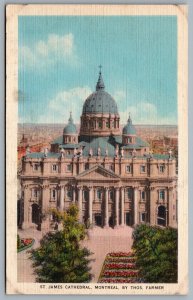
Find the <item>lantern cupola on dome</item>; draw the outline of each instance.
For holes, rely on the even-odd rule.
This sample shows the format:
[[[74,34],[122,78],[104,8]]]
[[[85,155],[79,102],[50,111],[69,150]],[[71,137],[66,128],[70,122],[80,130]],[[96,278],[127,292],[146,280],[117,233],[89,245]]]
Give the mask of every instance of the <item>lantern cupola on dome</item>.
[[[130,115],[129,113],[129,117],[127,123],[123,128],[122,134],[123,138],[123,144],[135,144],[136,140],[136,130],[133,124],[132,125],[132,120]]]
[[[72,114],[70,111],[70,116],[68,122],[68,124],[64,127],[63,134],[63,143],[65,144],[69,143],[72,144],[76,144],[78,141],[78,136],[76,126],[73,121]]]

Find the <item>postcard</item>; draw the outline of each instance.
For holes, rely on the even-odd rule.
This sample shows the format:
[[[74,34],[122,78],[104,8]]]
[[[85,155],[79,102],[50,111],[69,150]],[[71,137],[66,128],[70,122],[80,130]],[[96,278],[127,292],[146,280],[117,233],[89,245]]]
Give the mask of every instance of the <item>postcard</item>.
[[[187,75],[187,6],[181,5],[7,5],[6,10],[6,244],[6,294],[12,294],[147,295],[185,295],[188,291],[188,183]]]

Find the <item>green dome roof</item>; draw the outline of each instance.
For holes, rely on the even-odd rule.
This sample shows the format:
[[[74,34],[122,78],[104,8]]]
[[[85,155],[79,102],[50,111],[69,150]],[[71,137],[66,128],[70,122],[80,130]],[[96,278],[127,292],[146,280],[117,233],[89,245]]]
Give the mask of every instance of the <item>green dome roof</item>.
[[[124,127],[123,130],[123,134],[128,135],[136,135],[136,130],[132,123],[132,122],[130,115],[127,123]]]
[[[76,126],[73,122],[72,115],[70,112],[70,117],[68,121],[68,124],[64,127],[63,134],[76,134],[77,132]]]
[[[109,94],[105,91],[105,87],[102,76],[101,72],[100,70],[98,81],[96,85],[96,91],[89,96],[85,101],[84,106],[83,104],[83,109],[82,113],[84,114],[89,113],[105,113],[118,114],[117,104],[110,94]]]

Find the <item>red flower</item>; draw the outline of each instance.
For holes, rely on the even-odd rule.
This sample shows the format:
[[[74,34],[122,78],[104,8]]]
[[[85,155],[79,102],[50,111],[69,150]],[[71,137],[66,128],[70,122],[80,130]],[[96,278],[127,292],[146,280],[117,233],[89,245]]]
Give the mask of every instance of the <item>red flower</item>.
[[[134,270],[130,271],[104,271],[103,276],[108,277],[136,277],[138,275],[138,271],[137,270]]]
[[[118,263],[116,262],[127,263],[133,263],[137,260],[133,257],[134,258],[117,258],[119,257],[115,258],[108,257],[106,260],[106,262],[110,263],[113,262]]]
[[[128,264],[122,263],[107,263],[106,265],[105,263],[105,268],[110,269],[135,269],[135,264],[133,263]]]
[[[23,246],[27,246],[32,243],[32,239],[30,238],[31,239],[27,238],[29,239],[23,239],[25,238],[21,239],[21,245]]]
[[[107,279],[102,279],[98,282],[101,283],[134,283],[137,281],[134,279],[118,279],[120,278],[115,279],[109,278],[105,278]]]
[[[117,257],[123,257],[134,256],[134,253],[132,252],[112,252],[110,253],[106,256]]]

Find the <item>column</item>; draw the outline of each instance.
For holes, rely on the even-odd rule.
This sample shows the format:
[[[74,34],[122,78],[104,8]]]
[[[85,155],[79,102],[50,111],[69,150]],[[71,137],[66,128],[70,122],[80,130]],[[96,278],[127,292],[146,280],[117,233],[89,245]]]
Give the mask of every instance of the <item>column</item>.
[[[118,226],[119,224],[119,188],[116,188],[115,193],[115,226]]]
[[[42,186],[42,190],[41,195],[42,199],[41,200],[41,212],[40,210],[41,218],[41,230],[45,231],[45,232],[49,231],[49,226],[50,224],[48,212],[49,209],[50,193],[49,185],[46,181]]]
[[[105,128],[106,126],[106,121],[103,117],[102,122],[102,128]]]
[[[73,176],[76,176],[77,174],[77,162],[76,158],[73,159],[72,168],[73,172]]]
[[[61,186],[60,191],[60,201],[59,210],[62,211],[64,210],[64,186]]]
[[[110,129],[112,129],[113,125],[112,127],[113,121],[113,119],[110,119],[109,122]]]
[[[150,187],[150,225],[156,225],[157,223],[157,215],[156,206],[156,202],[158,199],[157,192],[154,187]]]
[[[136,187],[134,187],[133,192],[133,196],[134,200],[133,198],[134,204],[134,225],[138,224],[138,188]]]
[[[114,121],[114,127],[116,130],[117,126],[117,120],[115,116]]]
[[[42,189],[42,210],[41,208],[42,218],[41,229],[45,231],[45,232],[49,231],[49,221],[48,214],[49,206],[50,194],[49,185],[47,182],[43,184]]]
[[[79,222],[82,222],[82,193],[83,189],[80,185],[78,188],[78,202],[79,216]]]
[[[79,164],[79,173],[78,171],[79,174],[84,171],[83,168],[83,160],[81,156],[79,159],[78,166]]]
[[[76,186],[74,186],[72,187],[73,199],[73,204],[75,204],[76,200]]]
[[[42,187],[42,213],[46,214],[45,213],[47,212],[49,205],[50,195],[49,186],[48,184],[44,184]]]
[[[23,198],[24,212],[23,221],[22,228],[24,229],[29,228],[29,208],[30,202],[29,204],[30,197],[29,192],[30,194],[30,189],[29,191],[28,186],[24,186],[24,200]]]
[[[33,206],[29,205],[28,210],[28,218],[29,224],[32,224],[32,207]]]
[[[109,227],[109,217],[108,202],[108,194],[109,190],[108,187],[105,187],[105,212],[104,225],[105,227]]]
[[[170,225],[168,226],[173,227],[173,222],[174,224],[173,217],[173,188],[169,187],[171,188],[168,188],[168,204],[169,216],[167,225]]]
[[[124,206],[124,201],[125,191],[123,186],[121,189],[121,226],[124,226],[125,225],[124,218],[124,209],[125,211]]]
[[[89,189],[89,220],[91,225],[93,221],[92,215],[92,211],[93,197],[93,189],[91,186]]]

